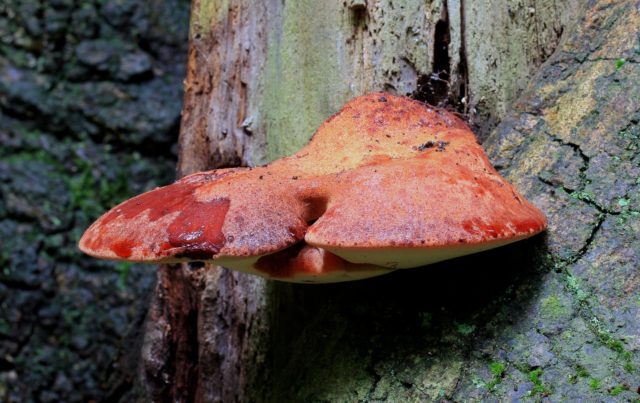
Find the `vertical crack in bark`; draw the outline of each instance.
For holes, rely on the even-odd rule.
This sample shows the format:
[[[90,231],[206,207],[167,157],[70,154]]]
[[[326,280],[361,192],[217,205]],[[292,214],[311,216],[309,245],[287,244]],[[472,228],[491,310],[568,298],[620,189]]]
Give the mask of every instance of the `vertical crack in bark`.
[[[459,61],[452,72],[452,60],[450,52],[452,38],[449,8],[447,1],[443,1],[442,15],[435,25],[434,34],[433,57],[431,74],[419,77],[416,90],[412,96],[416,99],[423,101],[435,106],[452,108],[464,115],[468,115],[469,105],[469,90],[468,65],[466,49],[465,14],[465,2],[461,0],[459,5],[460,19],[460,42],[458,50]]]
[[[457,99],[456,98],[458,110],[467,116],[470,102],[468,90],[469,85],[468,69],[466,47],[466,33],[465,0],[460,0],[460,36],[459,63],[457,69],[458,88]]]
[[[190,275],[184,267],[175,267],[161,266],[159,270],[156,298],[149,314],[145,343],[148,351],[144,353],[142,366],[144,383],[151,401],[166,401],[185,402],[194,401],[198,393],[198,373],[199,369],[198,350],[198,328],[197,317],[200,288],[199,274]]]
[[[583,166],[579,170],[578,174],[580,182],[576,189],[572,189],[564,184],[560,182],[560,188],[569,195],[576,198],[591,207],[598,211],[598,215],[589,235],[584,244],[574,255],[566,259],[566,263],[571,264],[579,260],[587,251],[601,227],[607,215],[619,215],[620,212],[612,211],[599,204],[594,200],[590,198],[580,196],[585,187],[587,182],[587,178],[585,173],[589,167],[590,157],[584,153],[579,144],[565,141],[559,138],[547,131],[544,133],[549,137],[551,141],[564,146],[569,147],[576,152],[583,162]],[[553,187],[557,187],[557,185],[539,176],[538,179],[546,185]]]
[[[448,6],[446,0],[443,4],[443,11],[440,19],[436,24],[434,32],[434,43],[432,69],[432,73],[428,76],[419,77],[416,98],[423,100],[432,105],[439,106],[443,106],[448,99],[450,90],[451,64],[449,53],[449,47],[451,40]]]
[[[535,41],[536,53],[540,59],[536,62],[540,65],[545,58],[545,51],[542,49],[541,42],[539,24],[538,18],[535,15],[537,8],[536,0],[533,0],[533,4],[530,8],[533,19],[534,27],[534,33]]]
[[[575,263],[583,257],[589,249],[591,245],[594,241],[597,234],[601,228],[606,218],[607,214],[602,212],[600,212],[597,217],[595,224],[593,226],[589,235],[581,249],[577,251],[577,252],[570,260],[571,263]]]

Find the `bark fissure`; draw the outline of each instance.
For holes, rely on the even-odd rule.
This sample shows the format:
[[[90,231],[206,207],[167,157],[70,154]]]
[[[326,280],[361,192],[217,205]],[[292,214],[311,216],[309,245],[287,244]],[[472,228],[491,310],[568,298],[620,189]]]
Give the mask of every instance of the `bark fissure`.
[[[612,210],[600,204],[587,195],[584,195],[583,192],[589,180],[586,175],[591,158],[583,152],[580,145],[575,143],[569,142],[559,138],[548,132],[544,132],[550,137],[552,141],[557,143],[563,146],[567,146],[576,151],[585,164],[579,169],[579,176],[580,182],[577,189],[573,189],[563,184],[560,186],[563,191],[584,203],[596,209],[601,215],[621,215],[623,211],[618,211]],[[538,178],[542,183],[554,187],[556,186],[550,181],[542,177],[538,176]],[[630,190],[622,197],[624,198],[628,198]],[[627,212],[636,212],[632,209],[628,209]]]
[[[460,58],[457,70],[457,74],[459,82],[459,87],[457,93],[457,98],[456,103],[461,112],[466,116],[469,112],[469,106],[472,101],[470,98],[468,89],[469,85],[468,66],[466,44],[466,19],[465,0],[460,0],[460,36],[461,34],[460,43],[459,56]]]
[[[428,77],[423,77],[418,81],[419,91],[424,94],[424,100],[431,105],[443,106],[450,94],[451,68],[449,49],[451,38],[449,19],[448,4],[444,1],[442,15],[435,25],[433,44],[433,59],[431,73]]]

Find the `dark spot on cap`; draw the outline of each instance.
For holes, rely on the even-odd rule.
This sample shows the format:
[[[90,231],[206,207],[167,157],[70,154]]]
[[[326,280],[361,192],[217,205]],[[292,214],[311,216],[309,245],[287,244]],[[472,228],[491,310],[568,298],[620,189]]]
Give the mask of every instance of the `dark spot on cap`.
[[[382,96],[378,98],[378,101],[381,102],[387,102],[387,98],[384,96]]]
[[[416,147],[416,146],[413,147],[414,149],[419,151],[423,151],[427,149],[432,148],[434,147],[436,143],[432,141],[428,141],[424,143]]]
[[[441,152],[445,151],[446,146],[450,143],[449,142],[443,141],[438,141],[436,150],[437,152]]]

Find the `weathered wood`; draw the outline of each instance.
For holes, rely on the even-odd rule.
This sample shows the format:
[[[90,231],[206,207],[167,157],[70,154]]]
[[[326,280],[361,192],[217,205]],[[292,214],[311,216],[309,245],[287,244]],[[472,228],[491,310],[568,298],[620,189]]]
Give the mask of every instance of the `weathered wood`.
[[[148,325],[143,367],[143,381],[155,401],[242,401],[251,368],[242,363],[253,362],[257,368],[262,360],[256,347],[261,345],[267,313],[265,280],[212,267],[199,268],[183,266],[161,268]],[[179,176],[212,168],[252,164],[262,146],[261,139],[265,137],[252,127],[251,118],[255,113],[260,73],[265,58],[266,36],[266,4],[248,2],[215,2],[194,0],[193,4],[188,65],[180,142]],[[166,292],[176,288],[183,292]]]
[[[268,4],[264,2],[193,0],[189,53],[182,121],[181,125],[179,174],[184,175],[198,171],[225,166],[256,165],[255,157],[260,155],[263,144],[264,133],[260,133],[254,120],[257,113],[262,71],[266,56]]]
[[[509,104],[526,83],[528,78],[555,48],[564,29],[572,23],[579,8],[577,0],[548,2],[493,0],[468,4],[460,0],[423,2],[414,0],[395,1],[383,0],[365,2],[367,7],[353,8],[345,1],[318,2],[310,0],[286,2],[275,0],[195,0],[192,9],[191,41],[182,128],[179,171],[184,174],[199,170],[232,165],[256,165],[294,152],[305,144],[319,124],[351,98],[371,90],[387,90],[453,105],[466,112],[472,122],[495,122],[504,115]]]
[[[628,294],[638,293],[640,282],[632,269],[640,258],[637,235],[638,193],[638,120],[639,100],[638,37],[632,33],[640,20],[635,2],[592,1],[579,7],[577,1],[384,1],[359,2],[196,0],[193,7],[190,59],[181,136],[180,174],[229,165],[256,165],[293,152],[308,140],[316,126],[349,98],[370,90],[384,89],[456,108],[485,135],[500,121],[486,143],[495,164],[550,216],[551,229],[546,237],[453,262],[356,283],[314,287],[277,284],[211,267],[162,268],[148,327],[145,354],[146,385],[153,399],[187,401],[309,401],[480,399],[507,399],[552,394],[560,400],[609,393],[605,387],[634,389],[640,363],[637,319],[640,308]],[[530,87],[509,113],[509,106],[532,75]],[[620,280],[607,280],[598,268],[611,273]],[[613,268],[607,256],[619,262]],[[546,61],[558,44],[560,50]]]

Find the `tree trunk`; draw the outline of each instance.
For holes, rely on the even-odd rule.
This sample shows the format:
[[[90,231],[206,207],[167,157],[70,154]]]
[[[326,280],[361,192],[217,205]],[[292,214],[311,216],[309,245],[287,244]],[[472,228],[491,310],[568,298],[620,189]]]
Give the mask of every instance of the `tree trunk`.
[[[350,98],[372,90],[388,90],[457,110],[476,129],[496,167],[549,216],[550,228],[544,236],[470,257],[354,283],[314,286],[282,284],[210,266],[161,267],[147,326],[142,377],[150,397],[159,401],[399,401],[543,398],[557,400],[622,398],[629,401],[640,398],[640,218],[640,65],[640,9],[637,1],[578,1],[494,0],[475,3],[458,0],[351,0],[340,2],[260,0],[193,0],[190,51],[180,143],[179,175],[226,166],[260,164],[293,152],[307,142],[316,127]]]

